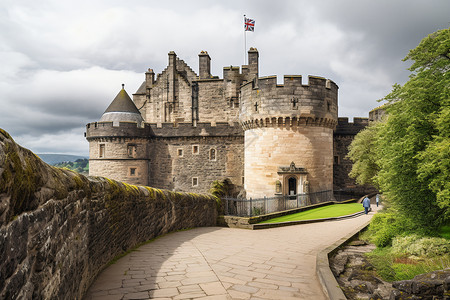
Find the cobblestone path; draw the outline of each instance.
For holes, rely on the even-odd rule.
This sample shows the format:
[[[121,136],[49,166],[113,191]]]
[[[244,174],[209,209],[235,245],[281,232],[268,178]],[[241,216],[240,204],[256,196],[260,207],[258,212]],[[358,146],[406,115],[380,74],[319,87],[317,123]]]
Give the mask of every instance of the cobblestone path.
[[[368,221],[372,217],[373,213],[355,218],[253,231],[249,230],[214,227],[193,229],[169,234],[137,249],[103,271],[89,290],[85,300],[116,299],[281,299],[311,299],[315,300],[326,299],[316,274],[316,254]]]

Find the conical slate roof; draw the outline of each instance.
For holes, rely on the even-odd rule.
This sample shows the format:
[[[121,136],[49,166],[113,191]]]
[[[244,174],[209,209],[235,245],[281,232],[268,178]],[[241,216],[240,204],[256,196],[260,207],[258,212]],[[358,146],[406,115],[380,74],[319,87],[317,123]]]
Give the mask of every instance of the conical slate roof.
[[[137,108],[132,100],[124,89],[124,85],[122,85],[122,88],[115,98],[105,111],[105,113],[110,112],[123,112],[136,113],[140,114],[139,110]]]
[[[139,111],[134,103],[125,90],[122,83],[122,88],[115,98],[105,111],[100,120],[100,122],[106,122],[110,121],[117,122],[136,122],[140,124],[144,121]]]

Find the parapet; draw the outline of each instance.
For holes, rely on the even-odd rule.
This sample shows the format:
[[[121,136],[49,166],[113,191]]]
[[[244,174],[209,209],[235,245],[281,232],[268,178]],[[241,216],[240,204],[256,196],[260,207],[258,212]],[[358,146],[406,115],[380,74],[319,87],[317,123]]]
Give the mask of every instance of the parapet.
[[[233,136],[238,137],[244,136],[243,135],[242,127],[237,123],[230,124],[225,122],[219,122],[214,124],[208,123],[197,123],[197,126],[194,126],[190,123],[180,123],[176,124],[170,123],[162,123],[160,127],[156,124],[148,124],[151,128],[152,136],[159,137],[229,137]]]
[[[304,88],[313,87],[317,87],[329,89],[338,89],[337,84],[331,80],[322,77],[309,75],[307,84],[302,84],[302,75],[283,75],[283,84],[277,84],[277,75],[272,75],[258,78],[258,84],[257,89],[264,89],[277,88],[281,89],[285,87],[287,88],[298,87],[306,87]]]
[[[223,122],[213,124],[211,123],[198,123],[196,127],[189,123],[180,123],[176,124],[172,123],[164,123],[160,124],[152,123],[145,123],[143,127],[138,127],[137,123],[129,122],[120,122],[119,126],[113,126],[113,122],[94,122],[86,125],[86,131],[85,136],[88,140],[98,138],[144,138],[148,139],[162,137],[172,138],[175,137],[242,137],[243,135],[242,127],[237,123],[230,124]]]
[[[115,137],[117,138],[121,137],[144,138],[148,136],[150,132],[150,127],[144,123],[143,126],[135,122],[120,122],[118,124],[111,122],[93,122],[86,125],[86,131],[85,136],[89,141],[89,139],[98,138]]]
[[[280,119],[298,120],[297,125],[310,125],[330,127],[334,128],[337,122],[338,104],[338,86],[332,81],[322,77],[312,76],[308,76],[308,84],[302,84],[302,75],[284,75],[283,84],[277,84],[277,76],[272,76],[262,77],[242,85],[241,92],[240,120],[242,124],[253,124],[250,128],[255,124],[254,120],[260,120],[257,124],[280,124],[279,120],[273,123],[272,118]],[[286,123],[286,120],[280,123]]]
[[[367,118],[356,117],[354,118],[354,122],[349,122],[348,118],[346,117],[339,117],[337,127],[336,125],[335,135],[355,135],[365,128],[369,123],[369,119]]]

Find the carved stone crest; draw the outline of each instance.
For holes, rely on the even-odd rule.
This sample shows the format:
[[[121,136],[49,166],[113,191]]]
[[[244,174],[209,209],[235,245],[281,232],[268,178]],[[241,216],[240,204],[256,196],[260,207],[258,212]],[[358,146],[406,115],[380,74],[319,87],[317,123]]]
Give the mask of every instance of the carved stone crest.
[[[296,167],[294,162],[292,161],[290,165],[288,166],[282,166],[278,167],[278,174],[307,174],[307,172],[305,168],[301,167]]]

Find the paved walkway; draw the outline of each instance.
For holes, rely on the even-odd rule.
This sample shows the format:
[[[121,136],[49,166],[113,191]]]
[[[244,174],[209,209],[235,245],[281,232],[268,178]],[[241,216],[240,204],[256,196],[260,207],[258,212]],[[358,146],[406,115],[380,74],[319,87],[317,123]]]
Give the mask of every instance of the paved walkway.
[[[88,291],[86,300],[115,299],[268,299],[326,299],[316,275],[316,254],[334,243],[368,221],[372,217],[372,213],[345,220],[307,224],[253,231],[249,230],[213,227],[194,229],[170,234],[141,247],[120,260],[115,264],[104,270]]]

